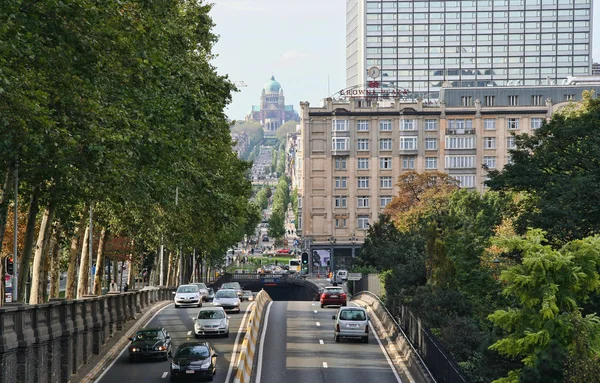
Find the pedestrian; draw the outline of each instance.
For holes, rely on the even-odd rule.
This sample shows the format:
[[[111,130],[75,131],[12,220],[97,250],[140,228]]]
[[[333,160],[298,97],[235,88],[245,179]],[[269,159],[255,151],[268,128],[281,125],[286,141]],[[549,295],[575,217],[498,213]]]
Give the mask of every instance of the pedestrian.
[[[113,280],[112,280],[109,286],[109,291],[112,292],[118,292],[118,287],[117,283]]]
[[[123,292],[127,292],[128,290],[128,283],[125,283],[123,288]]]

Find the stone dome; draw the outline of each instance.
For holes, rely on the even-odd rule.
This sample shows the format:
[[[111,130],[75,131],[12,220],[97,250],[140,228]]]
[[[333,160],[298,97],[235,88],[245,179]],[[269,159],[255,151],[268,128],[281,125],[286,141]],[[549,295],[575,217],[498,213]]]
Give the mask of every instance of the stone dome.
[[[279,82],[275,80],[274,76],[271,76],[270,80],[266,83],[265,84],[263,88],[266,93],[277,93],[281,90],[281,86]]]

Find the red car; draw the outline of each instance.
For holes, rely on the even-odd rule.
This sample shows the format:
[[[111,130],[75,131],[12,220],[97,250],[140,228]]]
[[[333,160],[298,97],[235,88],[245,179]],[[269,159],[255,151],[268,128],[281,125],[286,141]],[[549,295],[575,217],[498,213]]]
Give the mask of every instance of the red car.
[[[320,297],[321,308],[327,306],[332,305],[347,306],[347,296],[342,287],[325,287]]]
[[[277,250],[277,254],[289,254],[291,250],[288,248],[286,249],[281,249]]]

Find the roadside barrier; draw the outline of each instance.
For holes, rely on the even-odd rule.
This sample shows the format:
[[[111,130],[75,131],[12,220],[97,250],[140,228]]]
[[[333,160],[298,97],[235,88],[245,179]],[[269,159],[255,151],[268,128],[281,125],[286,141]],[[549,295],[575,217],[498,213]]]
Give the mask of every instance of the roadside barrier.
[[[237,372],[233,383],[249,383],[251,378],[252,371],[257,341],[260,330],[264,312],[267,305],[272,300],[265,290],[261,290],[257,295],[254,307],[253,307],[249,316],[248,325],[245,337],[242,343],[239,361],[237,367]]]

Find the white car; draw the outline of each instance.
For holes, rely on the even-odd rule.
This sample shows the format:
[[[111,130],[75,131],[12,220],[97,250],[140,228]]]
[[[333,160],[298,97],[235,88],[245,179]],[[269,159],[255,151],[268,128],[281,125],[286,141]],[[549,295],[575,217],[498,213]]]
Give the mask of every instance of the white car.
[[[196,338],[207,335],[221,335],[225,337],[229,336],[229,318],[222,307],[204,307],[199,310],[197,317],[194,320],[194,331]]]
[[[201,295],[202,299],[203,302],[208,301],[208,287],[203,283],[193,283],[198,286],[200,295]]]
[[[235,290],[225,289],[221,289],[215,293],[215,296],[213,300],[213,305],[216,306],[221,307],[225,310],[231,310],[240,311],[240,300],[238,295]]]
[[[197,285],[194,284],[180,285],[175,293],[174,302],[175,308],[179,308],[181,306],[189,306],[202,307],[202,301],[199,290]]]

